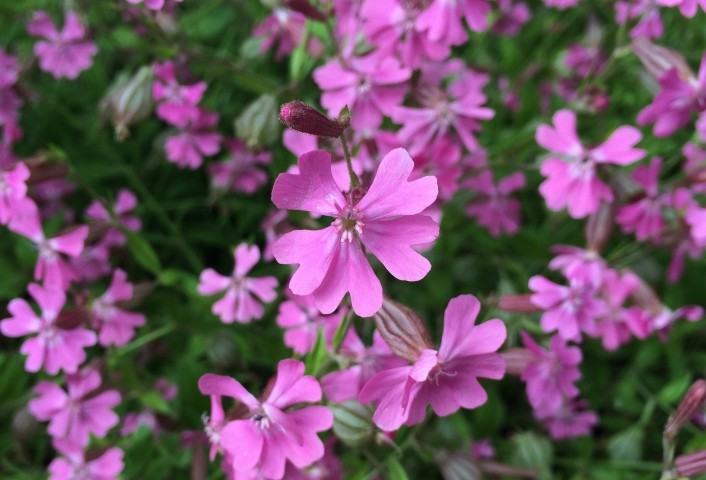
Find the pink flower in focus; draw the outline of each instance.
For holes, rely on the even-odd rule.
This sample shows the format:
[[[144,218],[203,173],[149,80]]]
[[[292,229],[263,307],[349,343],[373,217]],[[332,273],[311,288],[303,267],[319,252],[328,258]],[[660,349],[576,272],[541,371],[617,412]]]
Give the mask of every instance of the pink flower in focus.
[[[645,151],[633,147],[641,138],[640,130],[627,126],[623,126],[614,131],[607,140],[595,148],[585,149],[580,142],[576,133],[576,114],[569,110],[560,110],[553,115],[553,126],[541,124],[536,131],[536,140],[542,147],[554,153],[541,165],[541,174],[548,178],[541,184],[539,189],[550,210],[558,211],[567,206],[570,217],[581,218],[597,212],[601,201],[612,202],[614,193],[598,176],[598,167],[603,164],[629,165],[645,156]]]
[[[105,293],[94,300],[91,306],[91,313],[93,320],[93,326],[98,332],[98,342],[103,346],[122,346],[126,344],[134,337],[136,328],[144,325],[145,321],[144,315],[127,311],[119,308],[118,304],[133,299],[133,287],[127,280],[127,275],[122,269],[116,269],[109,287]]]
[[[625,233],[634,233],[637,240],[643,241],[649,239],[656,240],[666,225],[663,215],[664,200],[659,191],[659,173],[662,163],[661,158],[655,156],[648,165],[640,165],[633,171],[633,178],[642,188],[644,192],[644,197],[627,205],[619,207],[616,219]]]
[[[36,204],[28,197],[16,203],[9,229],[14,232],[27,238],[35,244],[39,250],[39,255],[34,272],[34,280],[43,280],[44,286],[57,288],[65,291],[69,288],[70,284],[76,277],[72,269],[60,255],[64,254],[73,257],[78,257],[83,249],[85,240],[88,234],[88,227],[84,225],[77,227],[70,231],[52,238],[45,238]]]
[[[262,400],[258,400],[233,378],[211,374],[203,375],[199,381],[199,389],[203,394],[211,396],[213,418],[223,422],[224,415],[220,402],[222,395],[234,398],[248,409],[243,417],[228,421],[217,431],[207,428],[211,442],[219,445],[224,451],[229,464],[237,473],[250,471],[256,468],[264,479],[281,479],[284,475],[286,462],[290,461],[296,468],[305,468],[323,457],[325,452],[323,443],[316,433],[331,428],[334,417],[328,407],[307,405],[293,410],[292,406],[321,401],[322,393],[318,382],[313,376],[304,376],[304,364],[299,361],[288,359],[280,361],[274,381]]]
[[[509,197],[510,194],[524,187],[525,179],[523,172],[517,172],[499,181],[496,186],[492,174],[489,170],[484,170],[478,175],[464,182],[463,187],[473,190],[479,195],[467,206],[466,211],[468,215],[474,217],[479,224],[488,229],[493,236],[498,236],[504,233],[512,234],[518,230],[520,221],[520,201]]]
[[[197,106],[203,97],[207,87],[206,82],[200,82],[190,85],[181,85],[176,78],[176,66],[171,62],[153,65],[156,78],[153,87],[153,94],[155,101],[160,102],[156,110],[157,116],[168,123],[182,128],[190,122],[193,122],[202,116],[201,109]]]
[[[503,378],[505,365],[502,357],[496,353],[506,338],[506,328],[501,320],[494,319],[475,326],[475,321],[480,309],[480,303],[473,295],[463,295],[450,300],[444,316],[444,328],[439,351],[428,348],[423,349],[414,364],[382,371],[376,374],[366,383],[359,395],[360,403],[375,403],[376,409],[373,419],[376,425],[384,431],[395,431],[403,425],[413,425],[423,421],[429,404],[437,415],[446,416],[456,412],[459,408],[473,409],[487,402],[487,394],[478,381],[479,377],[497,379]]]
[[[140,218],[131,214],[137,205],[137,198],[134,193],[126,189],[120,189],[117,194],[116,200],[112,210],[116,218],[118,225],[115,227],[123,227],[129,230],[136,232],[140,230],[142,226]],[[93,201],[86,210],[86,216],[91,219],[106,222],[111,222],[114,220],[100,201]],[[117,228],[110,228],[103,239],[102,243],[108,247],[125,245],[126,240],[125,235]]]
[[[224,323],[249,323],[252,319],[259,320],[264,313],[263,306],[256,299],[266,303],[272,302],[276,297],[277,278],[271,276],[259,278],[245,277],[260,259],[260,251],[256,245],[249,246],[245,243],[241,243],[234,251],[235,268],[232,276],[228,277],[219,274],[211,268],[205,270],[201,273],[198,291],[201,295],[209,296],[225,290],[225,296],[214,304],[212,310],[213,314],[219,316]]]
[[[111,410],[120,403],[121,397],[117,390],[110,390],[94,393],[101,386],[101,376],[95,369],[87,369],[66,376],[67,392],[53,382],[43,381],[36,385],[34,390],[39,396],[29,401],[28,408],[31,414],[39,421],[49,421],[48,432],[51,436],[57,439],[66,439],[82,447],[87,446],[90,433],[101,439],[106,436],[109,430],[119,422],[119,417]]]
[[[541,416],[559,409],[562,405],[565,398],[575,398],[580,392],[574,383],[582,377],[578,367],[582,360],[582,354],[580,348],[573,346],[569,346],[561,336],[557,335],[552,336],[548,350],[541,348],[526,332],[522,331],[521,335],[524,344],[531,354],[530,359],[522,372],[521,377],[526,384],[528,399],[534,411]]]
[[[54,459],[48,466],[49,480],[117,480],[124,467],[123,452],[120,448],[112,447],[104,451],[101,455],[88,460],[82,447],[66,439],[56,438],[52,441],[54,447],[62,456]]]
[[[27,189],[26,181],[29,179],[30,173],[26,165],[22,162],[18,162],[12,169],[0,169],[0,224],[5,225],[10,221],[14,213],[18,207],[18,202],[26,197]]]
[[[249,194],[253,193],[266,183],[268,177],[266,171],[258,167],[269,165],[272,159],[272,154],[264,150],[257,152],[250,151],[244,141],[233,139],[223,142],[230,153],[229,159],[209,165],[208,169],[212,184],[218,189],[229,190]]]
[[[381,125],[383,115],[390,115],[394,109],[400,105],[408,88],[406,82],[411,78],[411,70],[400,66],[399,61],[392,57],[384,57],[370,54],[364,57],[355,57],[346,59],[345,63],[338,60],[332,60],[314,71],[313,77],[317,84],[323,91],[321,103],[332,117],[336,117],[344,107],[348,106],[351,112],[352,127],[359,131],[372,131]]]
[[[532,303],[544,310],[541,319],[541,329],[548,333],[555,331],[564,339],[568,341],[581,341],[581,331],[591,336],[595,331],[596,319],[605,313],[606,305],[602,300],[594,298],[595,292],[594,287],[575,281],[571,281],[569,286],[562,286],[550,281],[543,276],[535,275],[529,279],[529,288],[535,292],[531,299]]]
[[[280,304],[276,321],[277,325],[286,330],[284,337],[284,344],[292,349],[298,355],[305,355],[311,351],[317,340],[319,330],[323,328],[324,338],[327,344],[331,342],[336,329],[340,323],[343,316],[346,312],[343,311],[329,315],[322,315],[316,307],[313,296],[298,296],[286,291],[288,299]]]
[[[91,67],[92,63],[92,58],[97,52],[96,43],[84,39],[86,35],[85,29],[75,12],[67,12],[63,30],[59,32],[49,15],[43,11],[36,11],[27,28],[29,33],[34,36],[45,38],[34,45],[34,52],[39,60],[39,65],[42,70],[50,73],[56,78],[62,78],[75,79],[83,71]]]
[[[38,372],[42,367],[51,375],[55,375],[62,369],[69,374],[75,372],[85,359],[84,348],[96,345],[96,334],[80,326],[67,330],[57,325],[57,319],[65,303],[66,298],[64,292],[55,288],[44,288],[36,284],[30,284],[27,289],[41,309],[41,315],[37,316],[26,300],[19,298],[12,300],[7,307],[12,317],[0,321],[0,332],[7,337],[20,337],[32,334],[38,334],[23,343],[20,352],[28,356],[24,368],[29,372]]]
[[[370,317],[382,306],[382,286],[367,260],[363,248],[377,257],[395,278],[405,281],[421,281],[431,268],[431,264],[411,247],[433,241],[438,235],[439,227],[432,219],[419,214],[436,200],[438,193],[437,183],[435,177],[424,177],[411,182],[407,180],[415,164],[404,149],[396,149],[386,155],[381,162],[375,177],[367,191],[361,188],[345,193],[337,186],[331,173],[331,155],[318,150],[299,157],[299,174],[283,173],[276,179],[271,198],[278,208],[306,211],[336,218],[329,227],[316,231],[296,230],[283,235],[274,246],[273,253],[279,264],[300,264],[288,286],[297,295],[314,295],[317,307],[324,314],[332,313],[338,306],[346,293],[350,292],[352,307],[358,316]]]
[[[210,112],[199,108],[196,117],[192,120],[187,120],[185,124],[179,127],[184,129],[167,139],[164,146],[167,159],[182,168],[196,169],[202,165],[203,157],[215,155],[219,152],[222,136],[214,130],[219,118],[217,112]]]

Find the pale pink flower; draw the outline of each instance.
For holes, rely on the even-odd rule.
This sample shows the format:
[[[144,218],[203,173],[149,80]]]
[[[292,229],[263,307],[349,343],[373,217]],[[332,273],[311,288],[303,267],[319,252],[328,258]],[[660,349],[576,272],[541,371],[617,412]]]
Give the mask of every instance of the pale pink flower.
[[[540,192],[545,199],[549,209],[557,212],[567,206],[570,217],[581,218],[597,212],[601,201],[612,202],[614,196],[611,190],[598,176],[598,167],[604,164],[629,165],[645,156],[645,151],[634,147],[641,139],[641,133],[635,127],[623,126],[616,129],[606,141],[594,148],[586,149],[579,141],[576,131],[576,114],[569,110],[560,110],[553,115],[553,126],[541,124],[536,131],[536,140],[542,147],[554,153],[541,165],[541,174],[548,178],[540,185]]]
[[[66,439],[54,438],[53,443],[54,448],[63,456],[54,459],[48,466],[49,480],[118,480],[124,467],[123,452],[119,447],[110,447],[98,456],[87,459],[82,447]]]
[[[402,67],[394,57],[369,54],[364,57],[354,57],[346,59],[345,63],[339,60],[332,60],[314,71],[313,78],[322,90],[321,105],[327,109],[330,116],[336,117],[346,105],[351,111],[351,124],[354,129],[361,131],[372,131],[379,127],[384,115],[390,115],[401,103],[408,89],[407,81],[411,78],[411,70]]]
[[[463,408],[470,409],[478,407],[487,401],[487,394],[478,381],[479,377],[497,379],[503,378],[505,365],[502,357],[496,353],[506,338],[506,327],[500,319],[494,319],[475,326],[476,318],[480,310],[480,303],[473,295],[463,295],[450,300],[444,316],[444,329],[439,350],[424,348],[413,365],[384,370],[374,375],[363,388],[359,396],[360,403],[375,403],[376,409],[373,419],[376,425],[384,431],[395,431],[403,425],[413,425],[424,421],[428,404],[438,416],[447,416]]]
[[[18,207],[18,202],[26,197],[27,189],[26,181],[29,179],[30,173],[26,165],[22,162],[18,162],[12,169],[0,169],[0,224],[5,225],[10,221],[14,213]]]
[[[345,309],[330,315],[322,315],[316,307],[314,298],[310,295],[306,296],[293,295],[287,288],[286,292],[288,299],[280,304],[276,321],[277,325],[286,330],[284,337],[284,344],[293,349],[294,353],[303,356],[310,352],[316,343],[319,331],[323,331],[324,338],[327,344],[331,343],[336,329],[341,321],[342,317],[346,314]]]
[[[255,245],[249,246],[245,243],[241,243],[234,251],[234,259],[235,265],[233,273],[230,277],[221,275],[211,268],[205,270],[201,273],[198,291],[201,295],[209,296],[225,290],[225,296],[213,305],[212,312],[216,315],[225,323],[245,323],[262,318],[265,310],[260,302],[271,303],[276,297],[277,278],[271,276],[259,278],[252,278],[246,276],[260,259],[260,249]]]
[[[52,238],[45,237],[40,221],[39,212],[35,203],[29,197],[17,202],[9,227],[10,230],[29,239],[38,247],[39,254],[34,273],[35,280],[42,280],[45,286],[58,288],[65,291],[69,288],[70,284],[76,277],[69,264],[63,258],[61,254],[71,257],[78,257],[83,249],[85,240],[88,234],[88,227],[84,225]]]
[[[222,136],[214,130],[219,118],[217,113],[197,108],[198,113],[193,119],[187,120],[185,124],[179,126],[184,129],[177,134],[167,138],[164,145],[166,156],[168,160],[182,168],[197,169],[203,162],[203,157],[215,155],[219,152]]]
[[[531,298],[532,303],[544,310],[541,319],[541,329],[548,333],[555,331],[565,340],[580,341],[582,332],[590,335],[595,332],[596,319],[605,313],[606,306],[603,300],[595,298],[595,287],[576,281],[571,281],[569,286],[560,285],[550,281],[542,276],[537,275],[530,278],[529,287],[534,293]]]
[[[27,289],[39,306],[42,314],[38,316],[24,299],[18,298],[11,301],[7,308],[12,317],[0,321],[0,332],[7,337],[20,337],[32,334],[37,335],[26,340],[19,351],[28,356],[24,368],[30,372],[38,372],[42,367],[51,375],[55,375],[62,369],[69,374],[75,372],[85,359],[85,348],[96,344],[96,334],[80,326],[67,330],[58,326],[56,321],[65,303],[66,298],[64,292],[55,288],[44,288],[36,284],[30,284]]]
[[[629,204],[619,207],[615,220],[620,224],[625,233],[634,233],[637,240],[643,241],[649,239],[654,240],[658,238],[666,224],[662,211],[665,203],[659,191],[659,173],[662,163],[661,158],[655,156],[648,165],[640,165],[633,171],[633,178],[643,189],[643,197]]]
[[[462,21],[464,17],[471,30],[478,32],[487,29],[487,17],[491,10],[489,3],[485,0],[460,0],[452,2],[444,0],[432,0],[428,7],[419,15],[416,25],[417,29],[426,33],[429,39],[433,42],[448,46],[461,44],[468,38]]]
[[[88,443],[90,433],[99,438],[105,437],[110,429],[118,424],[119,418],[112,410],[120,403],[121,397],[117,390],[107,390],[99,393],[95,392],[101,385],[100,373],[92,368],[66,375],[67,392],[53,382],[43,381],[36,385],[34,390],[39,396],[29,401],[28,408],[30,412],[38,421],[49,421],[48,432],[52,437],[59,439],[66,439],[84,448]]]
[[[93,326],[98,332],[98,342],[105,347],[112,346],[122,346],[126,344],[134,337],[136,328],[145,325],[145,316],[141,314],[127,311],[119,307],[119,303],[131,300],[133,296],[133,287],[127,280],[127,275],[122,269],[115,269],[111,283],[106,292],[92,302],[91,311]]]
[[[331,428],[334,417],[328,407],[308,405],[294,410],[293,406],[321,401],[322,391],[315,377],[304,375],[304,364],[299,361],[289,359],[280,361],[274,381],[263,399],[258,400],[233,378],[211,374],[203,375],[199,381],[199,389],[203,394],[212,396],[212,418],[222,425],[218,430],[210,429],[211,419],[206,428],[210,441],[225,451],[230,466],[238,473],[251,471],[256,468],[264,479],[280,479],[284,477],[285,463],[289,460],[296,468],[305,468],[323,457],[325,452],[323,443],[316,433]],[[219,401],[222,396],[234,398],[248,409],[243,417],[224,422],[224,413]]]
[[[438,193],[437,183],[435,177],[427,177],[407,182],[415,164],[404,149],[396,149],[386,155],[381,162],[375,177],[367,190],[361,188],[345,193],[337,186],[331,173],[331,156],[327,152],[313,151],[299,158],[299,174],[281,173],[274,184],[272,199],[277,208],[307,211],[336,218],[329,227],[317,231],[297,230],[283,235],[274,246],[273,253],[279,264],[300,264],[288,286],[297,295],[314,295],[317,307],[324,314],[332,313],[338,306],[346,293],[350,293],[353,310],[360,316],[371,317],[382,305],[382,288],[365,255],[363,248],[377,257],[395,278],[405,281],[420,281],[432,267],[429,262],[411,247],[433,241],[438,235],[438,225],[431,218],[419,214],[436,200]]]
[[[197,120],[201,115],[201,111],[197,105],[202,99],[207,87],[206,82],[200,82],[190,85],[181,85],[176,78],[176,68],[172,62],[166,62],[162,64],[157,64],[153,67],[156,78],[153,87],[153,94],[155,101],[160,102],[156,110],[157,116],[166,122],[182,128],[190,122]]]
[[[495,184],[491,170],[484,170],[479,174],[463,183],[463,187],[473,191],[478,195],[466,206],[466,213],[475,218],[480,225],[488,229],[492,236],[498,236],[503,233],[512,234],[518,230],[520,221],[520,202],[508,195],[524,187],[525,179],[523,172],[517,172],[501,180]]]
[[[76,13],[71,11],[66,14],[63,30],[59,32],[49,15],[43,11],[36,11],[27,28],[29,33],[34,36],[45,38],[34,45],[34,52],[39,60],[39,65],[42,70],[50,73],[56,78],[62,78],[75,79],[83,71],[91,67],[93,57],[98,51],[95,43],[86,39],[85,28]]]
[[[224,142],[230,156],[227,160],[210,164],[208,170],[212,185],[218,189],[227,190],[248,194],[252,194],[267,182],[268,175],[262,167],[270,164],[272,159],[271,152],[264,150],[255,152],[248,149],[244,141],[234,139],[229,139]]]
[[[126,189],[119,189],[115,202],[112,209],[117,225],[114,227],[122,227],[135,232],[140,230],[142,226],[140,218],[132,214],[137,204],[137,198],[134,193]],[[86,210],[86,216],[90,219],[113,223],[113,218],[100,201],[93,201]],[[102,243],[108,247],[125,245],[126,240],[125,235],[117,228],[110,228],[104,237]]]

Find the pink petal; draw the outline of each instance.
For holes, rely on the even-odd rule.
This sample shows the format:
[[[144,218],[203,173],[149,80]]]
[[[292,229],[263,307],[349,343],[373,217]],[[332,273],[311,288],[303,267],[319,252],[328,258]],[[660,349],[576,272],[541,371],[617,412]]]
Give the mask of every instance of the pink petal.
[[[259,248],[255,245],[250,246],[245,243],[241,243],[236,248],[234,252],[235,264],[235,269],[234,273],[236,277],[242,277],[246,274],[256,265],[260,258],[260,253]]]
[[[238,382],[234,379],[226,376],[211,374],[205,374],[199,380],[198,385],[202,394],[207,395],[229,396],[238,400],[250,408],[256,408],[259,404],[258,400],[251,394]]]
[[[229,422],[221,431],[221,443],[226,451],[232,456],[234,467],[239,471],[246,471],[255,467],[260,459],[263,452],[264,436],[252,420],[248,419],[246,420],[237,420]]]

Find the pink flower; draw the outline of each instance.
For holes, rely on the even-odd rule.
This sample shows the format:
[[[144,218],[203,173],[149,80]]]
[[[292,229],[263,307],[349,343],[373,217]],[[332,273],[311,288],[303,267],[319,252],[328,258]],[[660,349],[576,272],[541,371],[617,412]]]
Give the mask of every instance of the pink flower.
[[[665,202],[659,191],[659,173],[662,163],[661,157],[654,157],[648,166],[640,165],[633,171],[633,178],[643,189],[644,193],[643,198],[619,208],[615,219],[621,226],[625,233],[634,233],[637,240],[657,239],[666,224],[662,212]]]
[[[597,212],[601,201],[612,202],[613,193],[597,174],[598,166],[604,164],[629,165],[645,156],[645,151],[633,147],[641,138],[640,132],[633,127],[623,126],[614,131],[607,140],[595,148],[587,149],[582,146],[576,134],[576,114],[569,110],[560,110],[553,115],[553,126],[540,125],[536,132],[536,141],[543,147],[559,156],[551,156],[542,163],[541,172],[547,178],[540,186],[540,192],[545,199],[550,210],[558,211],[565,207],[573,218],[581,218]]]
[[[637,117],[638,125],[643,126],[654,122],[653,132],[655,136],[662,137],[668,136],[691,121],[692,112],[703,112],[706,108],[706,53],[702,59],[697,78],[691,72],[685,73],[674,66],[661,75],[658,81],[661,89],[654,98],[652,103],[640,111]]]
[[[517,172],[499,181],[496,186],[493,180],[492,173],[488,170],[484,170],[478,175],[464,182],[463,186],[476,192],[478,196],[467,206],[466,211],[468,215],[475,217],[478,223],[488,229],[493,236],[498,236],[504,232],[510,234],[514,233],[518,230],[520,221],[520,204],[518,200],[509,197],[510,194],[524,187],[525,179],[523,172]]]
[[[212,129],[218,124],[218,113],[197,108],[198,112],[194,118],[186,121],[185,125],[180,125],[183,130],[167,139],[164,145],[167,159],[182,168],[196,169],[201,166],[204,156],[211,156],[219,153],[222,136]]]
[[[531,16],[530,10],[526,3],[521,1],[507,0],[499,0],[498,3],[499,16],[492,25],[492,32],[499,35],[512,36],[517,35],[525,24],[530,20]]]
[[[154,100],[160,102],[156,111],[158,117],[168,123],[182,128],[202,116],[201,111],[197,105],[201,101],[207,87],[206,82],[200,82],[190,85],[181,85],[176,78],[176,69],[172,61],[154,65],[154,70],[156,78],[153,88]]]
[[[54,447],[64,456],[54,459],[49,465],[48,470],[50,475],[48,480],[74,480],[78,479],[95,480],[117,480],[124,467],[123,456],[123,451],[117,447],[108,448],[101,455],[88,460],[82,447],[64,439],[55,438],[53,442]]]
[[[143,3],[148,9],[156,11],[161,10],[165,5],[167,0],[125,0],[131,4],[139,4]],[[169,0],[175,2],[181,2],[184,0]]]
[[[540,416],[558,409],[562,406],[565,398],[575,398],[580,392],[574,383],[582,377],[578,367],[582,360],[581,350],[577,347],[567,345],[566,341],[558,334],[551,337],[549,350],[542,349],[526,332],[521,331],[522,339],[531,356],[521,375],[522,380],[526,383],[527,395],[534,411],[540,412]]]
[[[416,25],[417,30],[425,31],[430,41],[448,46],[464,43],[467,37],[462,20],[464,17],[472,31],[478,32],[485,30],[487,26],[487,16],[492,9],[486,0],[461,0],[450,2],[443,0],[432,0],[431,4],[419,15]]]
[[[121,402],[120,394],[115,390],[109,390],[98,393],[93,393],[101,384],[101,376],[94,368],[66,375],[67,392],[53,382],[43,381],[36,385],[34,390],[39,396],[29,401],[28,408],[31,414],[39,421],[49,421],[48,432],[52,437],[59,439],[65,439],[83,447],[88,444],[90,433],[99,438],[105,437],[110,429],[118,423],[119,417],[111,410]]]
[[[537,417],[544,422],[553,439],[558,440],[572,438],[587,435],[589,435],[593,428],[598,422],[598,415],[592,411],[585,410],[585,402],[577,399],[565,399],[560,408],[552,412],[548,412],[544,415]]]
[[[267,182],[268,177],[266,171],[259,167],[270,165],[272,158],[272,154],[264,150],[257,152],[250,151],[244,142],[236,139],[225,140],[225,145],[230,153],[230,158],[221,162],[210,164],[208,170],[213,186],[220,189],[252,194]]]
[[[412,246],[430,242],[438,236],[438,226],[431,218],[419,214],[436,200],[438,193],[435,177],[425,177],[411,182],[407,180],[415,164],[404,149],[395,149],[384,157],[369,188],[343,193],[336,184],[331,173],[331,155],[318,150],[299,157],[299,174],[281,173],[274,184],[272,199],[277,208],[307,211],[336,218],[329,227],[315,231],[296,230],[283,235],[274,246],[273,253],[279,264],[300,264],[288,286],[297,295],[314,295],[317,307],[324,314],[332,313],[338,306],[346,293],[350,292],[352,307],[358,316],[370,317],[382,306],[382,286],[367,260],[363,248],[377,257],[395,278],[405,281],[421,281],[431,268],[431,264],[414,250]]]
[[[529,279],[529,288],[536,293],[531,298],[532,303],[544,310],[541,319],[541,329],[548,333],[556,331],[564,340],[581,341],[581,331],[590,335],[594,333],[596,318],[605,313],[606,307],[602,300],[594,298],[595,291],[593,286],[576,281],[570,282],[570,286],[562,286],[550,281],[544,277],[536,275]]]
[[[18,207],[18,202],[26,197],[27,189],[26,181],[29,179],[30,173],[26,165],[22,162],[18,162],[12,169],[0,169],[0,224],[5,225],[11,220],[13,213]]]
[[[553,7],[562,10],[570,8],[576,6],[580,0],[543,0],[544,4],[549,7]]]
[[[117,346],[125,345],[134,337],[136,328],[144,325],[145,321],[144,315],[127,311],[120,308],[115,304],[131,300],[133,296],[133,285],[126,281],[127,275],[122,269],[116,269],[109,287],[105,293],[94,300],[91,306],[91,312],[93,320],[93,326],[99,331],[98,342],[105,347],[112,345]]]
[[[13,86],[17,81],[19,77],[20,68],[16,57],[5,52],[4,49],[0,48],[0,89]]]
[[[656,0],[657,3],[666,7],[673,7],[678,6],[681,13],[686,17],[691,18],[695,16],[697,12],[699,5],[702,10],[706,12],[706,0]]]
[[[663,25],[660,13],[660,8],[654,0],[626,0],[622,1],[618,1],[615,6],[616,12],[616,23],[623,25],[634,19],[639,19],[638,23],[630,29],[630,34],[631,38],[635,38],[644,37],[649,39],[661,37],[663,33]]]
[[[220,275],[215,270],[208,268],[201,273],[198,291],[201,295],[213,295],[224,290],[226,291],[225,296],[213,305],[212,312],[221,318],[224,323],[232,323],[236,321],[240,323],[248,323],[254,319],[260,319],[264,312],[263,306],[256,299],[266,303],[272,302],[276,297],[277,281],[275,277],[250,278],[245,276],[260,261],[260,252],[258,246],[242,243],[236,247],[234,254],[235,265],[233,275],[229,277]]]
[[[137,198],[134,193],[126,189],[120,189],[117,194],[116,200],[112,210],[118,224],[114,227],[122,227],[135,232],[140,230],[142,226],[140,218],[134,215],[130,215],[137,205]],[[113,219],[100,201],[93,201],[86,210],[86,216],[92,219],[112,223]],[[125,244],[126,240],[125,235],[117,228],[111,228],[104,236],[102,243],[107,246],[120,246]]]
[[[76,278],[73,271],[60,254],[64,254],[73,257],[78,257],[83,249],[85,240],[88,234],[88,226],[80,226],[66,233],[47,239],[44,234],[40,221],[39,213],[36,205],[29,197],[17,202],[9,228],[10,230],[27,238],[35,244],[39,250],[39,254],[34,273],[35,280],[43,280],[45,286],[57,288],[65,291],[69,288],[71,281]]]
[[[40,68],[44,71],[51,73],[55,78],[62,78],[75,79],[83,71],[91,67],[92,63],[92,58],[97,52],[96,44],[85,39],[86,34],[85,29],[75,12],[66,13],[64,28],[61,32],[57,31],[56,26],[46,12],[37,10],[27,28],[30,35],[45,38],[34,45],[34,53],[38,57]]]
[[[57,325],[56,321],[65,303],[65,296],[64,292],[55,288],[44,288],[36,284],[29,284],[28,291],[41,308],[41,316],[37,316],[30,306],[24,299],[18,298],[11,301],[8,306],[8,310],[12,317],[0,321],[0,332],[4,335],[10,337],[20,337],[36,333],[37,335],[25,341],[19,351],[28,356],[24,368],[30,372],[37,372],[43,367],[48,374],[55,375],[62,369],[68,373],[76,372],[79,366],[87,358],[83,349],[96,344],[96,334],[80,326],[69,330],[64,329]]]
[[[444,329],[439,350],[424,348],[413,365],[384,370],[376,374],[366,383],[359,396],[360,403],[375,403],[376,409],[373,419],[376,425],[384,431],[395,431],[402,425],[412,425],[422,422],[429,404],[437,415],[446,416],[456,412],[461,407],[469,409],[475,408],[486,402],[487,394],[478,381],[478,377],[498,379],[504,376],[505,366],[502,357],[496,352],[506,339],[506,329],[501,320],[495,319],[474,326],[481,304],[473,295],[463,295],[450,300],[444,316]]]
[[[623,306],[630,296],[635,293],[640,283],[639,278],[630,272],[621,274],[614,270],[608,269],[605,274],[603,289],[603,296],[607,307],[605,312],[600,318],[595,330],[596,335],[602,338],[604,348],[611,351],[628,342],[633,334],[639,338],[645,338],[649,332],[643,326],[638,312],[634,309],[627,309]]]
[[[372,131],[381,125],[383,115],[390,115],[394,109],[400,105],[408,88],[406,82],[411,78],[411,70],[402,67],[395,58],[369,54],[364,57],[352,57],[345,61],[333,60],[315,70],[312,77],[324,92],[321,98],[321,105],[327,109],[330,116],[336,117],[346,105],[350,109],[352,126],[357,131]]]
[[[284,475],[286,461],[291,462],[296,468],[305,468],[323,457],[325,452],[323,443],[316,433],[331,428],[334,416],[326,406],[304,406],[293,410],[292,406],[321,401],[320,385],[314,377],[304,375],[304,363],[290,359],[280,361],[274,382],[263,400],[258,400],[233,378],[208,373],[199,379],[199,389],[203,394],[211,396],[213,420],[218,418],[223,427],[217,431],[207,428],[210,440],[222,448],[231,467],[238,473],[258,469],[261,476],[266,479],[281,479]],[[222,396],[228,396],[242,403],[247,410],[243,417],[223,423],[223,411],[219,401]]]
[[[110,274],[111,270],[110,259],[110,251],[108,246],[100,243],[89,246],[84,249],[79,256],[71,259],[71,266],[74,273],[77,277],[77,281],[87,282],[91,282]]]
[[[313,296],[299,296],[287,291],[288,300],[281,302],[276,320],[277,325],[286,330],[284,337],[284,344],[292,349],[298,355],[305,355],[311,351],[317,340],[319,330],[323,329],[325,339],[329,344],[345,312],[343,311],[329,315],[322,315],[316,307]]]
[[[266,18],[263,22],[256,26],[252,33],[253,37],[259,37],[263,39],[260,48],[260,52],[266,52],[272,48],[276,42],[278,43],[275,55],[276,60],[280,60],[285,56],[292,52],[295,47],[300,43],[303,37],[307,20],[305,16],[300,13],[284,8],[273,8],[272,14]],[[323,46],[320,41],[313,36],[310,36],[308,41],[307,48],[308,53],[317,58],[323,51]]]
[[[599,288],[602,284],[604,274],[608,267],[605,261],[598,252],[591,250],[586,250],[578,247],[562,245],[551,246],[551,251],[556,254],[549,264],[550,269],[562,272],[565,277],[569,280]]]

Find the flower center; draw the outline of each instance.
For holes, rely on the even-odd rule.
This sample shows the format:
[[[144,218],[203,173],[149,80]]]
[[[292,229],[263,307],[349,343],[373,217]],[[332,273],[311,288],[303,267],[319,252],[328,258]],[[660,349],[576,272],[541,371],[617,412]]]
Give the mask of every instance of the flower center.
[[[269,428],[271,423],[270,419],[267,416],[264,411],[258,410],[253,414],[251,418],[256,424],[260,429],[265,430]]]
[[[336,204],[336,208],[338,212],[338,216],[332,223],[336,230],[341,236],[341,242],[353,242],[354,233],[361,235],[363,231],[363,226],[365,225],[362,221],[363,217],[363,213],[354,207],[347,206],[345,207],[341,207]]]

